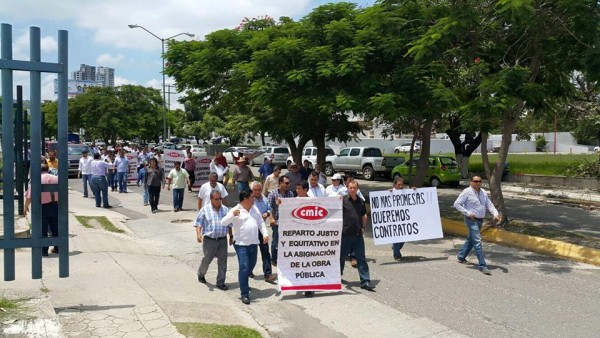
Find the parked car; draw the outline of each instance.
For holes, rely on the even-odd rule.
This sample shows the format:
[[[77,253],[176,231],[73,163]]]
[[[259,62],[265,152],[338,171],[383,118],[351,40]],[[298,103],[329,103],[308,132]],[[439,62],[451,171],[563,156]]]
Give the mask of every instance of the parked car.
[[[70,143],[67,145],[68,149],[68,176],[76,176],[78,172],[79,160],[82,156],[82,152],[85,150],[91,153],[90,147],[85,144],[74,144]],[[58,143],[55,141],[51,141],[46,143],[47,151],[55,151],[58,147]],[[89,156],[93,156],[90,153]]]
[[[298,164],[301,165],[306,160],[308,160],[311,168],[314,168],[314,166],[317,162],[317,148],[315,147],[305,147],[302,153],[302,158],[301,161],[303,162]],[[326,147],[325,150],[325,156],[328,156],[335,155],[335,152],[330,147]],[[289,166],[293,161],[293,160],[292,156],[289,156],[286,161],[286,165]]]
[[[411,142],[406,142],[408,143],[402,143],[401,145],[394,148],[394,152],[397,153],[406,153],[410,152],[411,146]],[[415,143],[413,148],[415,153],[416,153],[420,152],[421,148],[419,143]]]
[[[190,151],[192,152],[193,156],[206,156],[207,154],[207,153],[206,149],[202,146],[197,145],[193,144],[192,145],[188,144],[184,144],[184,149],[188,147],[190,147]]]
[[[369,147],[350,147],[342,149],[338,155],[327,156],[324,171],[326,175],[331,176],[336,172],[361,173],[365,180],[374,180],[376,175],[389,175],[390,171],[386,166],[386,160],[379,148]]]
[[[442,184],[447,184],[453,187],[458,186],[461,178],[460,170],[456,161],[454,158],[447,156],[429,156],[429,167],[423,183],[436,187]],[[405,182],[408,182],[409,175],[409,165],[412,166],[412,175],[415,175],[417,170],[417,164],[420,158],[416,157],[411,161],[407,161],[393,168],[391,174],[393,178],[399,176],[403,177]]]
[[[263,146],[258,148],[258,151],[263,151],[264,153],[256,157],[251,160],[251,165],[261,165],[264,163],[264,159],[269,158],[273,158],[273,164],[277,165],[286,165],[286,161],[289,157],[290,153],[287,147],[275,146]]]
[[[246,147],[231,147],[229,148],[228,148],[223,151],[223,155],[226,159],[228,164],[229,163],[234,163],[234,157],[236,157],[236,158],[240,156],[240,151],[242,151],[250,148]]]

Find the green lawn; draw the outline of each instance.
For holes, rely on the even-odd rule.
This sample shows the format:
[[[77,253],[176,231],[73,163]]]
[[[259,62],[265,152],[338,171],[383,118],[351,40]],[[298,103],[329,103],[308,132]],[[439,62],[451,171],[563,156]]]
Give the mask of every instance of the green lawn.
[[[585,161],[592,162],[598,159],[598,155],[594,154],[556,154],[544,154],[533,153],[529,154],[508,154],[507,162],[510,164],[510,172],[513,174],[527,174],[550,175],[566,175],[566,170],[569,168]],[[481,154],[473,154],[470,159],[469,164],[469,172],[484,172]],[[489,154],[490,162],[495,163],[499,154]]]

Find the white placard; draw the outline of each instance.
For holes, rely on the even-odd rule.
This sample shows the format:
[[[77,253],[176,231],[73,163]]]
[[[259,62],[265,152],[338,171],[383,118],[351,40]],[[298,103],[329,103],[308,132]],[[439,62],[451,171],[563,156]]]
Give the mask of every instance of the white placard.
[[[279,207],[279,235],[277,264],[279,289],[283,291],[334,291],[341,290],[340,258],[342,223],[342,200],[337,198],[324,198],[290,198],[282,199],[282,203]]]
[[[193,155],[196,162],[195,173],[195,181],[192,187],[199,187],[204,183],[208,182],[208,178],[210,171],[210,167],[211,157],[207,156],[197,156]],[[183,168],[183,162],[186,157],[185,150],[171,150],[165,149],[163,156],[164,164],[165,178],[174,167],[174,163],[178,162],[182,163]]]
[[[443,234],[436,188],[421,188],[417,189],[406,189],[398,191],[379,191],[370,193],[371,220],[373,231],[374,244],[378,245],[443,238]]]
[[[126,153],[123,155],[127,158],[129,162],[127,172],[127,182],[137,182],[138,172],[137,170],[138,166],[138,159],[137,154],[133,153]]]

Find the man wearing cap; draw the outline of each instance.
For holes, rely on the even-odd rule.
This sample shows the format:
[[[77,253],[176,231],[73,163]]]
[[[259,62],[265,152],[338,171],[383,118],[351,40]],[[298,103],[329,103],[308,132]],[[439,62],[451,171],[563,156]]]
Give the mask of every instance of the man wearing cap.
[[[234,169],[233,176],[233,183],[234,187],[239,193],[243,191],[250,191],[249,182],[253,181],[254,179],[253,173],[247,165],[245,157],[240,157],[237,162],[238,166]]]
[[[90,180],[92,175],[91,168],[91,164],[93,160],[92,158],[88,156],[88,150],[84,149],[82,152],[82,157],[79,161],[78,172],[78,178],[81,177],[83,184],[83,197],[86,198],[88,197],[88,185],[90,184]],[[91,184],[90,189],[91,191]]]
[[[319,174],[313,171],[309,175],[309,185],[310,183],[308,194],[309,197],[325,197],[326,195],[325,189],[324,186],[319,183],[318,184]]]
[[[299,168],[298,164],[294,163],[291,163],[288,168],[290,170],[284,175],[290,180],[290,184],[288,187],[288,191],[293,192],[291,193],[295,194],[295,190],[296,184],[302,181],[302,177]]]
[[[341,185],[342,178],[341,174],[337,173],[333,175],[332,180],[332,184],[328,186],[325,190],[326,195],[330,197],[334,197],[347,195],[347,189],[342,183]]]

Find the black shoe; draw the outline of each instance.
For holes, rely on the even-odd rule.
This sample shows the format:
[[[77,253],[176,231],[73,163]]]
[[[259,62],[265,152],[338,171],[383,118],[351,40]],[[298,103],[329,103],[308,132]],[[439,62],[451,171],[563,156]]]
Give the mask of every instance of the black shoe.
[[[228,289],[228,287],[224,284],[220,284],[222,285],[217,285],[216,287],[221,290],[223,291],[227,291]]]
[[[198,281],[202,283],[206,284],[207,282],[205,278],[206,277],[198,276]]]
[[[104,206],[103,208],[108,208],[106,209],[110,208],[114,208],[110,205],[106,205],[108,206]]]
[[[242,302],[243,303],[247,305],[250,304],[250,300],[249,297],[242,296],[244,297],[241,298]]]
[[[59,249],[57,247],[53,247],[50,251],[51,253],[55,253],[57,254],[59,253]]]
[[[255,278],[255,276],[252,272],[249,274],[249,278]]]
[[[314,296],[315,292],[313,291],[307,291],[304,293],[305,297],[310,298],[312,298]]]
[[[277,267],[277,262],[276,261],[272,261],[271,264],[276,267]]]
[[[375,288],[375,286],[373,286],[369,283],[366,283],[362,285],[361,284],[360,288],[368,291],[373,291]]]
[[[457,259],[458,263],[463,264],[467,263],[467,260],[463,258],[457,257]]]

